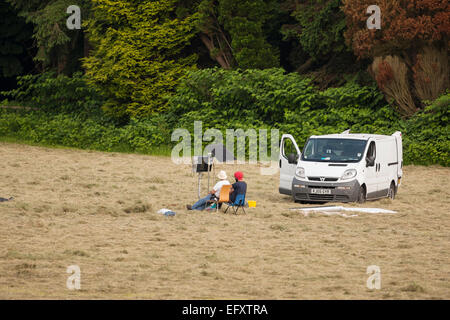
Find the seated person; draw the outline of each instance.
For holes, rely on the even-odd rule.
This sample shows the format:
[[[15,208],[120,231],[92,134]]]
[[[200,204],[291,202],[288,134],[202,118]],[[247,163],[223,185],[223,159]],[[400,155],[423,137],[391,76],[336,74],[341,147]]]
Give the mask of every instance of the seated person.
[[[236,200],[236,196],[239,194],[246,194],[247,189],[247,185],[246,182],[242,181],[243,179],[243,173],[239,171],[238,171],[234,173],[234,176],[236,180],[237,181],[233,184],[232,185],[230,197],[230,202],[234,202]]]
[[[188,210],[204,210],[208,204],[207,201],[217,199],[219,199],[220,195],[220,191],[223,185],[230,185],[230,183],[227,179],[227,175],[225,171],[220,171],[218,175],[219,180],[213,188],[208,194],[208,195],[203,198],[199,200],[193,205],[188,205],[186,206]]]

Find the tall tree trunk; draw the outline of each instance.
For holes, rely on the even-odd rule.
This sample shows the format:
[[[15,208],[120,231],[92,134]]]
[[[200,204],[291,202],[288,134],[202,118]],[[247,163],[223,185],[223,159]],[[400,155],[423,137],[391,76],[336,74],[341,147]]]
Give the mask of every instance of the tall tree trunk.
[[[88,57],[91,49],[90,45],[86,32],[83,32],[83,34],[84,56],[85,58]]]
[[[225,53],[221,51],[220,53],[214,56],[215,59],[223,69],[230,69],[231,67],[230,63],[226,60]],[[211,54],[215,48],[216,49],[217,49],[214,45],[212,38],[206,34],[202,33],[200,37],[202,41],[205,45]]]
[[[63,52],[62,52],[58,55],[57,62],[57,71],[58,75],[64,73],[67,63],[67,55],[64,50]]]
[[[314,62],[313,58],[309,58],[308,60],[296,69],[296,72],[300,74],[301,74],[309,70],[310,69]]]

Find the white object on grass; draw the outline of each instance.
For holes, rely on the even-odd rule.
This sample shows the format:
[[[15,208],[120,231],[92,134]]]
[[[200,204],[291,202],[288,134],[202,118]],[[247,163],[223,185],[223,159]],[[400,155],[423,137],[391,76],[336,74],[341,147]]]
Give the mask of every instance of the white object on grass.
[[[358,207],[352,208],[347,208],[343,207],[344,211],[355,212],[369,213],[374,214],[379,214],[377,213],[384,214],[394,214],[398,212],[390,210],[378,208],[356,208]]]
[[[348,215],[341,211],[352,212],[358,212],[376,214],[382,213],[389,214],[394,214],[398,212],[379,208],[351,208],[340,206],[329,206],[327,207],[320,207],[298,208],[293,208],[290,210],[298,210],[302,212],[306,217],[312,212],[316,212],[321,213],[327,215],[339,215],[347,218],[352,217],[358,216],[356,214]]]
[[[335,212],[331,211],[332,212],[325,212],[327,211],[323,212],[319,211],[317,212],[324,214],[328,216],[334,215],[338,215],[346,218],[355,217],[359,216],[355,214],[349,215],[348,215],[344,213],[339,212]],[[308,212],[305,216],[306,216],[310,213]]]
[[[174,213],[173,211],[169,209],[163,208],[164,209],[160,209],[157,213],[163,214],[167,216],[171,216],[175,215],[175,211]]]
[[[332,206],[325,206],[323,207],[316,207],[296,208],[292,208],[291,210],[312,211],[342,211],[355,212],[372,213],[376,214],[377,213],[391,213],[389,214],[398,213],[395,211],[378,208],[362,208],[354,207]]]

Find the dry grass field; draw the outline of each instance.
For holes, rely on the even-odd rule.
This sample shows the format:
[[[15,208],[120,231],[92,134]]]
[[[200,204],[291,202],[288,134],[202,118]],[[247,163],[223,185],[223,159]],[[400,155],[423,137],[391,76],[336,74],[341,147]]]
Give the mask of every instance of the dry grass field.
[[[307,217],[288,208],[303,206],[278,193],[278,176],[261,176],[257,166],[217,166],[231,175],[237,168],[244,172],[249,187],[247,199],[257,201],[257,208],[247,209],[247,215],[187,211],[184,206],[197,198],[196,181],[189,166],[177,166],[165,157],[46,148],[6,143],[0,143],[0,197],[14,197],[13,201],[0,203],[0,299],[450,299],[450,168],[409,166],[404,169],[404,181],[395,201],[386,199],[367,203],[362,206],[397,210],[398,214],[363,214],[350,218],[314,214]],[[368,265],[378,265],[381,270],[381,290],[369,290],[366,286]],[[66,268],[77,264],[81,269],[81,290],[68,290]],[[176,216],[170,218],[156,212],[163,207],[176,211]]]

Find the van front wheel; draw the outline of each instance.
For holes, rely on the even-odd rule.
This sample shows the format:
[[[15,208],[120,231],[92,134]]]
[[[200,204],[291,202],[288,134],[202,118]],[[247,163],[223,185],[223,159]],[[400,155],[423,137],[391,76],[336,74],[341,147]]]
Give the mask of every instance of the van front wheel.
[[[359,190],[358,199],[358,203],[364,203],[366,200],[366,191],[365,186],[361,186]]]
[[[394,200],[395,196],[395,184],[392,182],[390,186],[388,194],[388,198],[391,198],[389,199]]]

